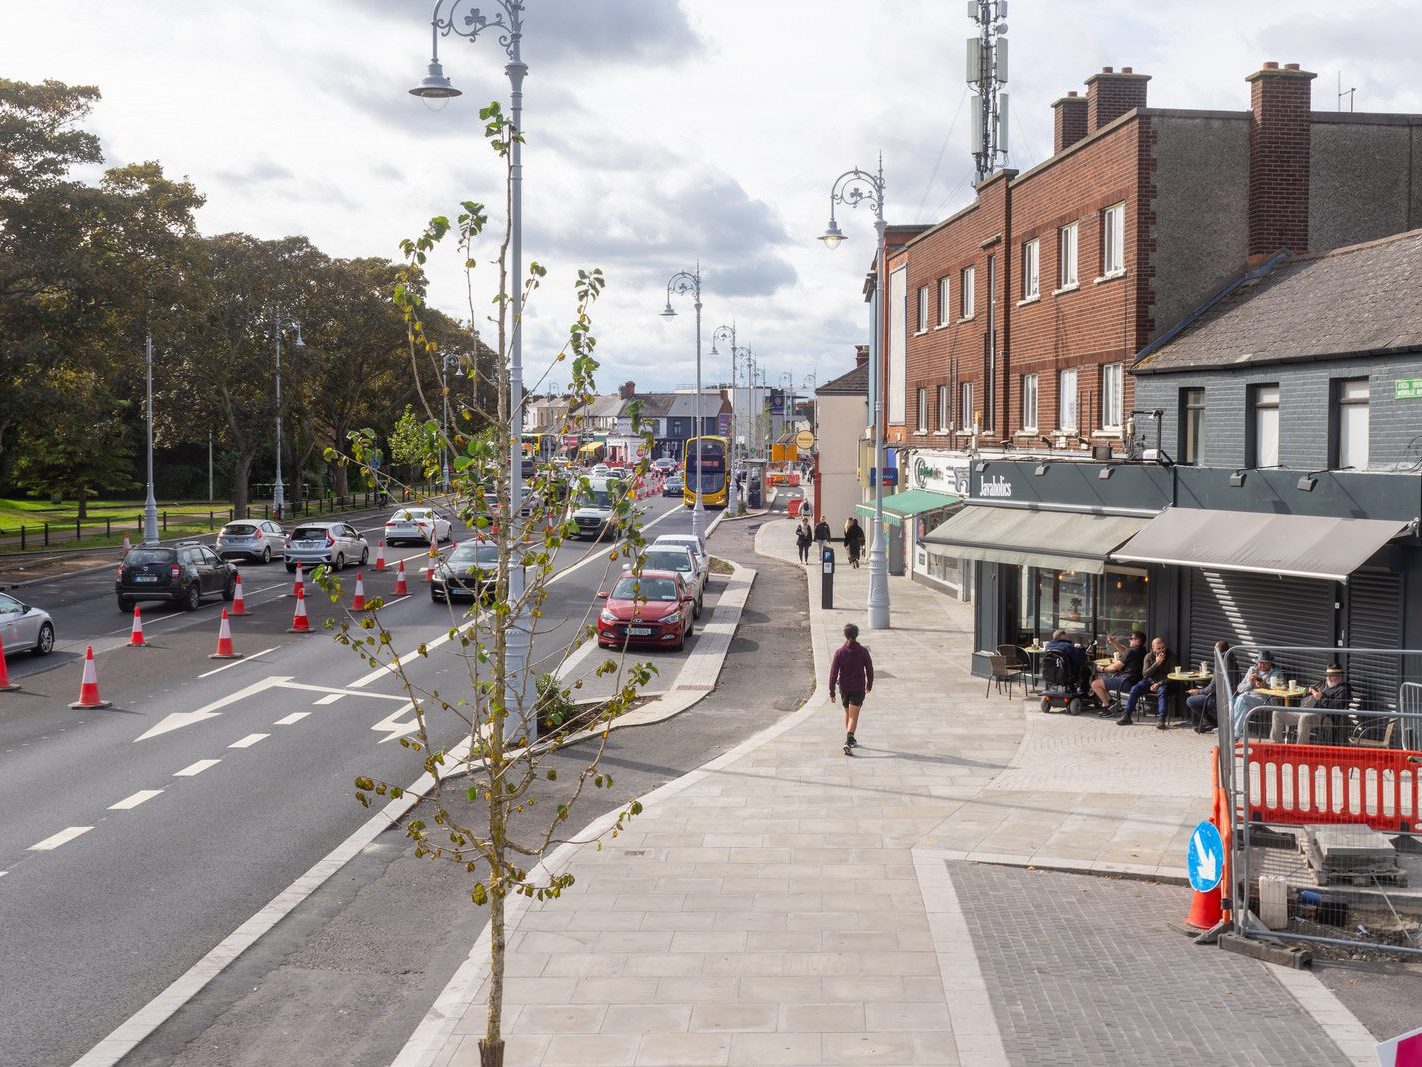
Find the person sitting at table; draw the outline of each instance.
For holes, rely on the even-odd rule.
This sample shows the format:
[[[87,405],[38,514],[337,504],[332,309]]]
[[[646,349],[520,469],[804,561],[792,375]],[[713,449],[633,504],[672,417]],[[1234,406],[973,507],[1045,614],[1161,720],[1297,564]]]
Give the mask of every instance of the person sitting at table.
[[[1133,712],[1138,701],[1148,693],[1154,696],[1158,717],[1157,728],[1163,730],[1167,728],[1169,688],[1168,675],[1178,670],[1180,665],[1178,655],[1169,650],[1165,638],[1158,636],[1152,640],[1150,653],[1144,657],[1141,679],[1130,689],[1123,714],[1116,722],[1118,726],[1133,724]]]
[[[1142,631],[1136,630],[1131,633],[1127,644],[1123,644],[1113,635],[1107,634],[1107,640],[1117,652],[1116,658],[1102,669],[1102,673],[1091,682],[1091,689],[1101,707],[1108,708],[1111,703],[1110,693],[1127,692],[1141,679],[1145,655],[1146,636]]]
[[[1195,732],[1203,733],[1216,728],[1216,681],[1213,676],[1204,687],[1193,687],[1187,690],[1186,707]],[[1213,647],[1214,651],[1222,655],[1228,652],[1231,646],[1227,640],[1218,640]]]
[[[1067,633],[1064,629],[1058,629],[1053,632],[1051,639],[1044,647],[1044,652],[1050,652],[1054,651],[1062,653],[1079,674],[1084,672],[1086,667],[1086,657],[1084,648],[1080,645],[1069,640]]]
[[[1283,708],[1273,711],[1269,741],[1277,743],[1284,740],[1286,728],[1291,725],[1297,725],[1297,741],[1301,744],[1308,744],[1313,733],[1322,723],[1325,716],[1312,709],[1347,710],[1352,700],[1351,688],[1345,680],[1342,666],[1331,664],[1326,668],[1324,681],[1308,688],[1302,709],[1298,710]]]
[[[1232,708],[1232,713],[1236,735],[1245,728],[1248,716],[1254,709],[1270,702],[1270,697],[1257,691],[1270,688],[1270,677],[1274,668],[1271,651],[1261,649],[1258,656],[1236,688]]]

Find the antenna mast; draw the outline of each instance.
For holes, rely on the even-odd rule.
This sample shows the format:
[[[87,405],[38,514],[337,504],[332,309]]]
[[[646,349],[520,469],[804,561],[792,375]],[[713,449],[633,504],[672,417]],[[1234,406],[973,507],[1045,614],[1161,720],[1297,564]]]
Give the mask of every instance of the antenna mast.
[[[966,64],[966,81],[975,87],[978,99],[973,115],[973,150],[976,172],[976,183],[980,183],[995,170],[1007,164],[1008,94],[1002,90],[1008,79],[1008,45],[1006,35],[1007,0],[967,0],[967,16],[978,25],[978,36],[967,39]]]

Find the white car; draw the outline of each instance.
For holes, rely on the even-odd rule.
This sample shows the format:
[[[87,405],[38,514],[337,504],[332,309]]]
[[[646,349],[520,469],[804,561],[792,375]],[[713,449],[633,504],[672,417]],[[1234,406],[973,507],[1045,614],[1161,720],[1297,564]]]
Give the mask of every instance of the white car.
[[[53,649],[55,641],[55,630],[49,614],[43,610],[29,606],[9,595],[0,593],[0,635],[6,655],[21,651],[28,651],[37,656],[48,655]]]
[[[292,531],[284,551],[284,558],[288,572],[294,572],[298,563],[308,567],[323,562],[338,571],[351,563],[365,564],[369,556],[369,542],[352,526],[342,521],[320,521],[300,524]]]
[[[704,574],[709,574],[709,566],[710,558],[703,542],[697,536],[690,534],[664,534],[657,537],[653,543],[653,547],[660,545],[678,545],[688,548],[697,559]]]
[[[701,617],[707,572],[690,548],[681,545],[655,544],[645,549],[642,559],[642,572],[663,571],[680,573],[693,595],[694,601],[693,618]],[[624,571],[631,570],[631,561],[624,563]]]
[[[384,537],[387,544],[392,545],[400,541],[412,541],[428,544],[450,541],[452,526],[451,521],[429,507],[407,507],[395,512],[384,526]]]
[[[268,563],[275,556],[280,556],[283,552],[286,540],[285,532],[279,524],[271,520],[241,520],[227,523],[219,533],[214,546],[218,555],[223,558],[240,558]]]

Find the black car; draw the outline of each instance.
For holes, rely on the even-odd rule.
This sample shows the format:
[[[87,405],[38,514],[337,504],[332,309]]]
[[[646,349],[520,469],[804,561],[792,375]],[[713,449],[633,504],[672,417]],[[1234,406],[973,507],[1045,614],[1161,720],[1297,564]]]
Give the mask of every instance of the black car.
[[[679,497],[683,495],[684,485],[684,477],[679,473],[673,472],[667,476],[663,486],[662,497]]]
[[[450,554],[439,562],[433,573],[430,588],[431,599],[435,601],[472,600],[483,597],[492,592],[497,579],[498,546],[490,542],[469,541],[456,546]]]
[[[175,545],[143,545],[129,549],[120,565],[115,585],[118,607],[123,611],[131,611],[138,600],[162,600],[180,603],[187,610],[196,610],[204,596],[219,595],[230,602],[234,597],[238,569],[235,564],[219,557],[210,547],[194,542],[185,542]]]

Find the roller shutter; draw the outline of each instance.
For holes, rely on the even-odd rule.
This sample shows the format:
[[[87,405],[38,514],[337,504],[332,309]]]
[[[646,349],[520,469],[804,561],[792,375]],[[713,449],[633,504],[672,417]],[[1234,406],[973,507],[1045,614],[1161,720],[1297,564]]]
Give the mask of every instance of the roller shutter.
[[[1195,569],[1191,571],[1190,608],[1190,662],[1211,658],[1213,642],[1221,638],[1249,648],[1292,646],[1335,646],[1335,584],[1327,581]],[[1321,678],[1329,653],[1278,656],[1281,672],[1302,682]]]
[[[1401,575],[1386,571],[1360,571],[1352,575],[1348,584],[1346,644],[1350,647],[1369,648],[1399,648],[1402,643],[1403,588]],[[1351,657],[1345,665],[1354,695],[1363,698],[1363,706],[1379,708],[1397,704],[1401,673],[1401,657],[1360,655]]]

